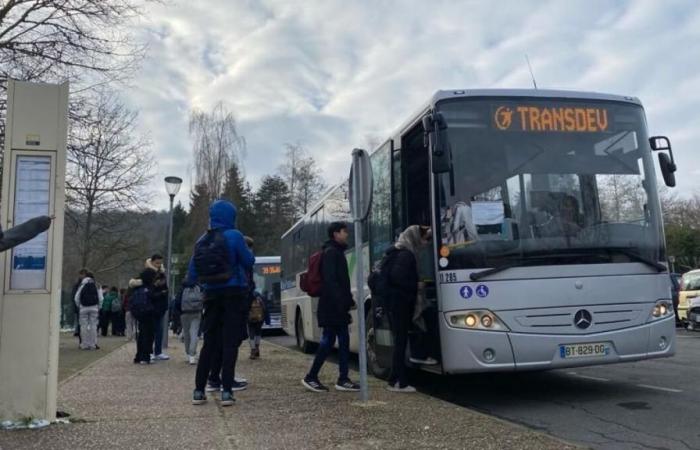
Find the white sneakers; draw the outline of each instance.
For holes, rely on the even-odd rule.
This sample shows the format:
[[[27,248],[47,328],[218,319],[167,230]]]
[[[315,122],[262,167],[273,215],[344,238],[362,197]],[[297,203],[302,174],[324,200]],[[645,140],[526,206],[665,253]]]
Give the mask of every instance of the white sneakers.
[[[417,392],[415,388],[409,385],[403,386],[405,387],[400,387],[399,383],[397,382],[396,384],[387,386],[387,390],[388,390],[392,392],[403,393],[413,393]]]
[[[195,365],[197,363],[196,360],[195,356],[188,356],[188,361],[190,365]]]
[[[166,353],[162,353],[160,354],[155,356],[155,359],[158,360],[168,360],[170,359],[169,355],[165,354]]]

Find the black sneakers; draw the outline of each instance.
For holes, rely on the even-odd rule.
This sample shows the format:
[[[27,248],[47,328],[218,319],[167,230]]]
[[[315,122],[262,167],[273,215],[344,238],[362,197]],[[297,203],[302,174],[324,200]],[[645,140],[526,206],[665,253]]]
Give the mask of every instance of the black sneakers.
[[[234,381],[232,385],[232,391],[241,391],[247,389],[248,384],[247,382],[235,381]]]
[[[195,390],[193,393],[193,397],[192,404],[195,405],[201,405],[205,403],[207,399],[205,394],[203,391]]]
[[[313,392],[327,392],[330,390],[325,386],[318,380],[314,380],[306,378],[302,379],[302,385],[307,389]]]
[[[232,406],[235,402],[232,392],[228,391],[223,391],[221,394],[221,403],[220,401],[221,406]]]
[[[357,392],[360,390],[360,386],[356,383],[353,382],[349,379],[348,379],[341,382],[340,381],[336,383],[335,388],[337,391],[352,392]]]

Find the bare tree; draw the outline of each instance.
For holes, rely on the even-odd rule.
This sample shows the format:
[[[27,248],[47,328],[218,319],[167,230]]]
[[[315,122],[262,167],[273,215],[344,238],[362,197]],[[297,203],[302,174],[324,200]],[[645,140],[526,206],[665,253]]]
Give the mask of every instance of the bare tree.
[[[291,196],[294,209],[294,213],[296,218],[300,217],[308,212],[308,210],[319,197],[326,187],[326,184],[321,175],[321,172],[316,163],[315,159],[307,153],[306,149],[299,143],[293,144],[288,143],[284,145],[286,149],[285,156],[285,162],[279,167],[278,172],[287,185]]]
[[[239,134],[236,127],[236,122],[233,114],[223,102],[218,102],[210,113],[199,110],[192,111],[189,126],[190,135],[194,143],[193,147],[195,163],[195,185],[205,185],[212,199],[218,197],[223,191],[226,179],[227,172],[233,163],[238,163],[240,159],[245,156],[246,144],[244,137]]]
[[[92,250],[97,249],[96,240],[99,236],[106,252],[120,248],[127,250],[135,244],[128,237],[130,226],[116,215],[105,214],[114,209],[125,210],[142,208],[147,198],[145,188],[151,178],[154,161],[149,148],[150,142],[137,131],[137,113],[128,110],[112,92],[102,90],[93,100],[87,101],[81,120],[71,122],[68,150],[68,161],[66,185],[67,189],[68,215],[81,234],[81,265],[86,266],[90,260]]]
[[[128,28],[130,22],[144,13],[143,7],[149,3],[160,3],[160,0],[0,0],[0,165],[4,145],[6,101],[6,82],[9,78],[25,81],[58,82],[70,80],[72,84],[71,103],[79,103],[78,95],[87,90],[115,81],[125,81],[132,75],[145,55],[146,46],[136,41]],[[70,119],[75,121],[74,114],[79,108],[71,107]]]
[[[75,80],[80,74],[90,73],[113,77],[126,75],[124,70],[132,68],[144,53],[144,46],[136,43],[127,30],[128,23],[143,12],[140,6],[154,0],[2,0],[0,4],[0,77],[32,81],[36,80],[51,81],[67,79]]]
[[[321,171],[312,157],[308,157],[302,161],[297,174],[298,178],[297,189],[293,199],[294,205],[299,216],[306,214],[308,211],[319,198],[322,193],[325,189],[326,185],[321,175]]]

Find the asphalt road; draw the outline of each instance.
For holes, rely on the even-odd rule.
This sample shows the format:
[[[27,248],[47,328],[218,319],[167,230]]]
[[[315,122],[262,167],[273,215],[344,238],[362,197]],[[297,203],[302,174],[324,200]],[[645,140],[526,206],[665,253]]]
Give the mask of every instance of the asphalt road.
[[[420,391],[456,404],[474,409],[596,449],[700,449],[700,332],[678,331],[676,357],[634,363],[533,373],[453,376],[438,376],[422,373],[415,373],[412,380]],[[295,348],[294,338],[287,336],[270,336],[265,339],[290,348]]]

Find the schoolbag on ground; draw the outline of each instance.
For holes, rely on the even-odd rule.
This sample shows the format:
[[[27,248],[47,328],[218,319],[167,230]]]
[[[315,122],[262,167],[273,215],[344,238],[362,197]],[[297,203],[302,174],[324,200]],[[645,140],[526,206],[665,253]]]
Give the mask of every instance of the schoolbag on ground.
[[[195,246],[193,257],[194,264],[197,274],[199,283],[222,283],[228,281],[233,275],[232,269],[229,262],[229,253],[227,241],[222,231],[218,230],[209,230],[206,234]]]
[[[181,310],[183,313],[194,312],[198,312],[202,310],[204,301],[204,295],[199,285],[194,286],[184,287],[182,292],[181,301]]]
[[[253,299],[251,303],[248,320],[249,322],[258,323],[264,321],[264,305],[262,297],[258,294],[256,294]]]
[[[111,311],[116,313],[122,311],[122,300],[120,296],[116,296],[112,301],[111,306]]]
[[[390,274],[391,266],[395,257],[398,252],[395,251],[384,255],[382,259],[372,270],[368,276],[367,284],[371,291],[373,298],[383,300],[388,298],[390,287]]]
[[[149,290],[145,287],[139,287],[134,289],[131,296],[130,295],[129,303],[130,313],[138,319],[154,311],[154,307],[149,297]]]
[[[86,307],[95,306],[99,304],[99,298],[96,286],[94,282],[88,282],[83,285],[80,296],[80,305]]]
[[[310,256],[308,264],[307,271],[300,276],[300,288],[310,296],[313,297],[320,297],[322,288],[321,266],[321,262],[323,251],[317,251]]]

